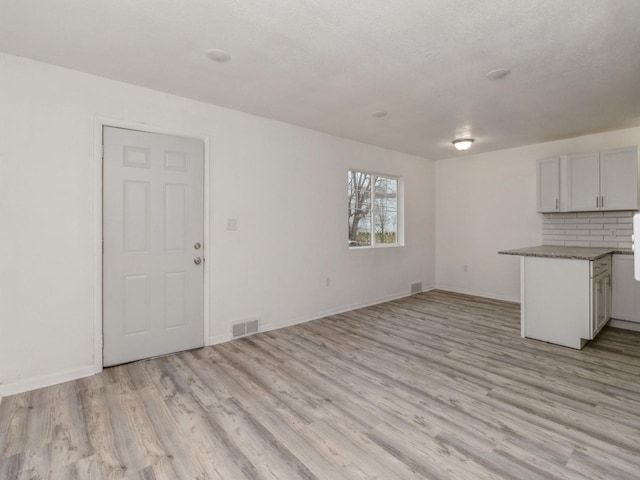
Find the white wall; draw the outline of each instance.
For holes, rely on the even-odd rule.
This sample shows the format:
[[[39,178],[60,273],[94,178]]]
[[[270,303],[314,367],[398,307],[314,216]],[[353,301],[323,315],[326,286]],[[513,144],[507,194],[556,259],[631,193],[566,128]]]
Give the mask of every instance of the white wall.
[[[640,127],[475,155],[466,155],[436,162],[437,205],[436,224],[436,281],[438,288],[500,299],[519,301],[519,257],[497,255],[497,251],[542,244],[542,215],[536,213],[536,159],[571,153],[583,153],[640,144]]]
[[[231,322],[260,315],[265,329],[307,320],[329,313],[408,294],[411,282],[422,281],[425,289],[434,286],[435,166],[431,161],[335,137],[294,126],[12,56],[0,54],[0,271],[0,393],[4,395],[92,373],[94,369],[94,331],[100,299],[94,297],[96,240],[93,234],[100,219],[94,212],[97,173],[94,152],[94,130],[97,117],[115,118],[127,122],[143,123],[177,133],[203,134],[210,137],[210,241],[206,261],[210,272],[210,342],[229,340]],[[351,167],[402,176],[405,183],[405,247],[348,251],[346,239],[346,171]],[[238,218],[238,231],[226,232],[226,217]],[[325,285],[327,276],[332,278],[330,288]]]

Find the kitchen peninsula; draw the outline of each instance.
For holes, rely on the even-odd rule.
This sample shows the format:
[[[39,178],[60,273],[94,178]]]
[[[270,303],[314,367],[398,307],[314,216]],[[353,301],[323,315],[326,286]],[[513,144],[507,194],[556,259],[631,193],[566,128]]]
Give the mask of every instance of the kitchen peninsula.
[[[631,250],[606,247],[537,246],[497,252],[506,255],[516,255],[521,257],[521,336],[544,341],[577,349],[581,349],[587,342],[595,337],[611,317],[611,254],[630,254]]]

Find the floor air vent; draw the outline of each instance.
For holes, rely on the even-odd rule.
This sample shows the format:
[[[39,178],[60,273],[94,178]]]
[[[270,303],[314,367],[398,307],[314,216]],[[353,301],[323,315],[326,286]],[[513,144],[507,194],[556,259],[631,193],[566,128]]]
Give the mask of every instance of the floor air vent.
[[[254,320],[248,321],[245,323],[246,327],[246,334],[248,335],[256,333],[259,331],[259,321],[260,320],[256,319]]]
[[[259,319],[254,319],[239,323],[237,323],[232,325],[232,338],[236,338],[254,334],[259,332]]]
[[[239,324],[234,324],[232,328],[232,337],[234,338],[238,337],[243,336],[246,334],[246,323],[237,323]]]
[[[415,294],[423,292],[422,291],[422,283],[420,282],[415,283],[411,284],[411,294]]]

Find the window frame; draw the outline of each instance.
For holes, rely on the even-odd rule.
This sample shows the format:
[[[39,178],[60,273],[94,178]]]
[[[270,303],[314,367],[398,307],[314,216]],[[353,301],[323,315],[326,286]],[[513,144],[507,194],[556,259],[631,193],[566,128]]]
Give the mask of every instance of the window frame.
[[[351,209],[349,198],[349,179],[352,172],[370,175],[371,177],[370,183],[371,183],[370,201],[372,206],[370,214],[369,226],[371,234],[370,238],[371,242],[369,245],[350,245],[349,232],[347,228],[347,248],[350,250],[359,250],[377,248],[389,248],[404,247],[404,185],[403,178],[399,176],[356,168],[349,168],[347,172],[347,214],[348,226]],[[396,242],[392,243],[381,243],[376,241],[375,211],[376,207],[375,198],[375,184],[379,178],[388,179],[396,181],[396,196],[397,200],[396,205]]]

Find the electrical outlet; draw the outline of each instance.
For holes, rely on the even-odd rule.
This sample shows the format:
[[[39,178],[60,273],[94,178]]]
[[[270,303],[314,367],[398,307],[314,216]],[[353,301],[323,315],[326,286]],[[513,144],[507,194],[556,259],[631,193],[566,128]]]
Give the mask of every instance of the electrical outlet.
[[[227,218],[227,230],[230,231],[236,231],[237,229],[237,219],[233,218]]]
[[[617,232],[616,229],[610,229],[609,233],[609,237],[611,238],[615,238],[617,236]]]

